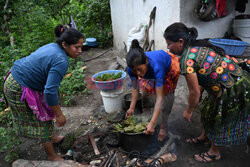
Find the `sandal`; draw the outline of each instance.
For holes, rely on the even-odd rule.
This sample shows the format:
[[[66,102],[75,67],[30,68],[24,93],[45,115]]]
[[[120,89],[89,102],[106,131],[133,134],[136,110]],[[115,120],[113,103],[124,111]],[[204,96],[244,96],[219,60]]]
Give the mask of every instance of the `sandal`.
[[[201,159],[202,160],[197,159],[196,155],[194,155],[194,159],[197,161],[204,163],[213,162],[221,159],[221,157],[219,153],[215,155],[211,155],[207,152],[205,152],[203,153],[197,154],[197,157],[198,155]]]
[[[209,144],[209,139],[208,138],[201,140],[197,137],[193,137],[189,138],[185,140],[186,142],[187,143],[192,144],[207,145]]]

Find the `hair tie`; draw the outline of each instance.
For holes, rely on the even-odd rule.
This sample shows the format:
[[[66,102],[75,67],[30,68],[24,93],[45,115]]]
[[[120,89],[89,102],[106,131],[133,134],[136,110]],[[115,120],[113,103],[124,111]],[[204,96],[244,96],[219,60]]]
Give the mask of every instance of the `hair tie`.
[[[63,26],[61,29],[61,32],[63,32],[64,28],[63,30]]]

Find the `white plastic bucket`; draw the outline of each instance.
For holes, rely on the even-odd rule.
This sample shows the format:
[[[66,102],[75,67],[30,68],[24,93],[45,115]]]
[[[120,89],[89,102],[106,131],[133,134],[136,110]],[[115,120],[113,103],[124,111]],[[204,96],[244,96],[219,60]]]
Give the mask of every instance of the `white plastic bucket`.
[[[123,89],[116,89],[118,90],[114,90],[104,91],[100,90],[100,94],[101,94],[105,110],[108,113],[112,113],[118,111],[122,109],[122,103],[123,97],[122,99]]]
[[[250,43],[250,19],[234,19],[233,27],[233,31],[236,36],[240,38],[244,41],[248,43]]]

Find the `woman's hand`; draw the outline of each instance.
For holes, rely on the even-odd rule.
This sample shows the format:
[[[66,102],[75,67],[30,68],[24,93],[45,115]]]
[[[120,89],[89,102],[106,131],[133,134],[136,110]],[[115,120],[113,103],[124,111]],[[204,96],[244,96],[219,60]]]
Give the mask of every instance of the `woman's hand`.
[[[148,134],[146,135],[150,134],[150,135],[154,134],[155,128],[154,129],[154,124],[151,122],[150,121],[146,127],[145,134]]]
[[[64,115],[62,114],[58,116],[56,116],[56,123],[57,127],[61,127],[65,125],[66,121],[66,119]]]
[[[126,113],[126,118],[128,118],[132,115],[133,115],[136,104],[139,94],[139,90],[138,89],[134,89],[133,87],[132,92],[132,97],[131,101],[130,106]],[[136,84],[135,86],[137,86]]]
[[[185,109],[184,113],[183,111],[183,118],[189,122],[191,122],[192,112],[189,112],[188,109]]]
[[[51,110],[55,113],[56,117],[55,121],[57,126],[60,127],[65,125],[66,121],[66,119],[64,115],[61,110],[59,105],[54,105],[56,106],[50,106]]]
[[[132,115],[134,114],[134,109],[129,108],[126,113],[126,118],[128,118]]]

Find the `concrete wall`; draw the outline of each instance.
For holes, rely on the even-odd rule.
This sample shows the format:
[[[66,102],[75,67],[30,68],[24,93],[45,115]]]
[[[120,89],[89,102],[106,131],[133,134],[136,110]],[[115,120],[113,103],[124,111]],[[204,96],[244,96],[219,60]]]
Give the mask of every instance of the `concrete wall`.
[[[230,29],[232,22],[233,18],[240,13],[234,11],[234,5],[236,0],[226,0],[226,17],[217,19],[207,22],[202,21],[198,19],[195,15],[194,9],[197,6],[198,0],[110,0],[112,23],[113,32],[114,38],[114,48],[119,51],[123,50],[124,46],[123,41],[126,43],[129,30],[134,27],[143,22],[148,24],[149,18],[150,13],[154,6],[157,6],[155,21],[150,29],[149,39],[155,39],[155,47],[152,49],[166,49],[166,45],[165,41],[163,37],[163,33],[166,27],[172,23],[180,21],[184,23],[189,27],[197,27],[199,34],[198,38],[212,38],[223,37],[226,31]],[[245,13],[250,13],[250,2],[248,2],[247,7]]]

